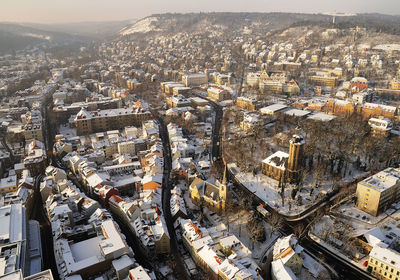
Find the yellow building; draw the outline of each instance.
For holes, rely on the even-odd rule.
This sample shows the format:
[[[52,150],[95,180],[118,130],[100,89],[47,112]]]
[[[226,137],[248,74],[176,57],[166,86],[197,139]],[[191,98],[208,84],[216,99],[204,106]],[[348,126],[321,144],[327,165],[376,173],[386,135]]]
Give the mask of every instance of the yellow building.
[[[190,196],[192,200],[195,205],[199,206],[203,205],[204,207],[208,207],[211,211],[218,212],[224,211],[225,209],[227,197],[227,191],[226,184],[223,182],[221,183],[218,181],[214,184],[196,177],[191,184],[189,188]]]
[[[43,142],[43,135],[41,123],[30,123],[23,126],[22,132],[25,140],[29,140],[36,139]]]
[[[367,270],[373,275],[379,279],[388,280],[400,280],[400,254],[392,249],[382,247],[378,245],[374,246],[369,255],[368,266]]]
[[[394,90],[400,90],[400,80],[395,79],[391,81],[391,89]]]
[[[270,93],[279,94],[283,92],[283,83],[282,83],[279,81],[263,81],[265,82],[260,82],[259,87],[261,92],[266,93],[266,92]]]
[[[239,108],[246,110],[254,111],[256,108],[256,100],[252,98],[240,97],[238,97],[236,101],[236,106]]]
[[[398,169],[388,168],[374,175],[369,177],[362,181],[358,183],[356,192],[357,200],[356,207],[374,216],[376,216],[383,212],[393,203],[400,199],[400,173]]]
[[[283,92],[292,95],[301,93],[300,92],[300,88],[297,83],[297,82],[292,79],[291,81],[286,84],[283,85]]]
[[[75,125],[77,133],[77,135],[86,135],[92,133],[118,129],[122,129],[127,126],[138,125],[152,117],[150,112],[144,109],[143,110],[139,104],[138,106],[127,108],[115,109],[92,111],[87,111],[82,108],[80,112],[76,116],[74,120]]]
[[[224,84],[230,85],[232,82],[232,76],[227,74],[220,74],[216,75],[215,79],[215,83],[216,83],[220,85],[226,85]]]
[[[1,179],[0,182],[0,195],[4,196],[6,194],[10,192],[13,192],[17,190],[17,176],[13,175],[15,176],[10,176],[6,178]]]
[[[320,76],[315,75],[309,77],[309,82],[314,85],[318,86],[334,88],[335,87],[338,85],[338,77]]]
[[[382,117],[378,118],[370,118],[368,122],[369,126],[370,124],[372,135],[375,137],[388,137],[393,126],[391,121]]]
[[[214,86],[210,87],[207,89],[208,97],[215,101],[222,101],[230,99],[230,93],[225,89],[220,87]]]

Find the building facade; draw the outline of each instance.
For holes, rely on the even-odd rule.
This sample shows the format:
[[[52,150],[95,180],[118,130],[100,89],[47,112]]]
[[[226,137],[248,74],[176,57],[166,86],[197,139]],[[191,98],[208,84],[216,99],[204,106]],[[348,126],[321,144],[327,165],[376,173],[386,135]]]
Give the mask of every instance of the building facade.
[[[369,177],[362,181],[358,183],[356,193],[357,200],[356,205],[357,208],[374,216],[376,216],[383,212],[394,202],[400,200],[400,194],[399,190],[400,186],[400,173],[398,169],[388,168],[374,175]]]

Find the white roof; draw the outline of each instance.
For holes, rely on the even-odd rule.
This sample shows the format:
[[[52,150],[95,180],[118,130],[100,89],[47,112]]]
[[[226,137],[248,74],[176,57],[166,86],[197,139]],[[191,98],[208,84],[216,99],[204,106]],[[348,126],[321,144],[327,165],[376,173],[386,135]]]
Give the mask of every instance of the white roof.
[[[381,244],[378,245],[373,247],[373,248],[370,253],[370,257],[372,257],[380,261],[389,265],[389,266],[393,267],[397,270],[400,270],[400,254],[394,250],[382,247],[381,248]]]
[[[275,153],[263,160],[263,163],[273,166],[282,170],[285,170],[285,166],[286,160],[289,156],[290,155],[282,151],[279,151]]]
[[[149,275],[146,271],[142,266],[139,266],[133,269],[129,270],[129,274],[133,277],[135,277],[132,279],[139,280],[152,280],[156,278],[152,276],[154,275]]]
[[[311,112],[306,110],[292,109],[289,110],[284,113],[291,116],[300,117],[301,117],[309,115]]]
[[[275,277],[276,279],[283,280],[288,280],[293,279],[293,280],[297,279],[297,278],[290,268],[284,265],[281,259],[277,259],[279,260],[274,261],[271,263],[272,273]]]
[[[11,243],[24,240],[26,238],[25,233],[26,233],[25,222],[25,208],[20,204],[12,204],[0,208],[0,241],[8,239],[8,242]]]
[[[198,253],[199,258],[207,264],[215,274],[218,274],[218,270],[220,265],[222,262],[213,249],[207,245],[205,245]]]
[[[277,112],[282,110],[288,107],[286,106],[288,105],[278,103],[277,104],[269,105],[271,106],[264,107],[260,109],[260,112],[264,114],[269,114]]]
[[[385,241],[385,237],[382,231],[379,227],[376,227],[365,233],[364,234],[365,237],[369,245],[370,245],[373,247],[377,245],[383,241],[384,239]]]
[[[130,267],[135,264],[135,262],[133,258],[131,258],[127,255],[123,255],[123,256],[119,258],[112,261],[112,264],[116,271],[119,271],[128,267]]]
[[[11,176],[4,178],[2,178],[0,182],[0,189],[4,188],[13,187],[11,186],[16,186],[17,180],[17,176],[13,175],[15,176]]]
[[[319,112],[315,113],[308,117],[308,119],[323,121],[329,121],[336,118],[336,116],[330,115],[322,112]]]
[[[125,243],[122,238],[113,221],[111,220],[107,220],[102,222],[102,228],[104,236],[106,236],[106,240],[102,242],[101,242],[100,246],[103,253],[106,256],[114,252],[116,252],[122,249],[127,248]]]
[[[400,175],[400,174],[399,170],[392,168],[388,168],[384,170],[365,179],[358,184],[360,184],[365,185],[379,192],[385,191],[386,190],[394,186],[399,183]]]

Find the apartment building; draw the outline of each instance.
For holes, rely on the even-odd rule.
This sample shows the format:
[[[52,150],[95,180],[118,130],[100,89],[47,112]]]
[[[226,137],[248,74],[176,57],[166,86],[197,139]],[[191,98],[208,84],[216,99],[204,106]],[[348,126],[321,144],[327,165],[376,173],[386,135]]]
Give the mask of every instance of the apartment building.
[[[192,220],[179,218],[177,221],[181,231],[183,243],[195,262],[207,273],[208,279],[232,279],[261,280],[263,279],[259,274],[260,269],[251,256],[251,251],[234,235],[228,233],[225,225],[223,224],[208,228],[201,227],[197,222]]]
[[[386,244],[380,243],[378,245],[374,246],[369,255],[368,264],[368,271],[379,279],[386,280],[400,280],[400,256],[399,252],[395,251],[392,249],[386,247]]]
[[[44,141],[43,137],[42,124],[40,123],[31,123],[29,124],[25,124],[22,129],[22,133],[25,140],[29,140],[36,139],[40,141]]]
[[[2,227],[0,239],[0,277],[6,274],[14,272],[21,269],[23,273],[31,271],[28,266],[29,265],[27,256],[28,252],[27,237],[27,224],[25,208],[22,204],[12,204],[0,208],[0,223]]]
[[[256,99],[252,98],[242,97],[238,97],[236,101],[236,106],[239,108],[246,110],[252,111],[256,110],[257,103]]]
[[[352,92],[358,92],[363,90],[368,89],[368,80],[363,77],[354,77],[350,82],[350,84]]]
[[[397,108],[393,106],[386,105],[373,103],[365,103],[362,108],[362,113],[364,118],[366,118],[382,116],[386,118],[393,119],[395,116],[397,112]]]
[[[356,108],[351,102],[342,100],[334,99],[332,99],[327,102],[324,107],[324,111],[330,114],[333,114],[343,116],[350,116],[355,112]]]
[[[182,77],[182,81],[186,87],[194,87],[209,83],[208,82],[208,78],[206,74],[202,73],[198,73],[194,74],[189,74],[185,75]]]
[[[387,209],[394,202],[398,201],[400,198],[400,170],[392,168],[388,168],[374,175],[369,177],[362,181],[358,183],[356,192],[357,200],[356,207],[374,216],[376,216]]]
[[[207,91],[208,95],[209,98],[215,101],[222,101],[230,99],[230,94],[226,89],[216,86],[211,86],[213,87],[209,87]]]
[[[119,216],[122,221],[135,237],[142,253],[148,256],[153,256],[156,254],[168,254],[170,251],[170,239],[164,218],[161,212],[161,192],[149,192],[147,191],[139,193],[139,198],[134,200],[121,198],[117,195],[112,196],[109,201],[110,209],[114,214]]]
[[[314,75],[309,77],[309,82],[314,85],[317,86],[333,88],[337,86],[338,84],[338,77],[334,76],[330,77],[331,76],[322,76]]]
[[[279,94],[283,92],[283,88],[284,84],[282,82],[278,81],[262,81],[264,82],[260,82],[259,87],[261,92],[266,93],[270,93]]]
[[[254,87],[258,87],[259,82],[260,78],[260,73],[248,73],[246,77],[246,81],[249,86]]]
[[[140,106],[136,106],[128,108],[115,109],[92,111],[88,111],[82,108],[80,112],[76,116],[74,120],[75,125],[77,133],[77,135],[86,135],[91,133],[112,130],[118,129],[122,129],[127,126],[136,126],[140,125],[144,121],[151,119],[151,113],[147,110],[143,108],[139,105]]]
[[[375,137],[388,137],[393,126],[392,122],[388,119],[382,118],[370,118],[368,122],[369,126],[370,124],[372,135]]]

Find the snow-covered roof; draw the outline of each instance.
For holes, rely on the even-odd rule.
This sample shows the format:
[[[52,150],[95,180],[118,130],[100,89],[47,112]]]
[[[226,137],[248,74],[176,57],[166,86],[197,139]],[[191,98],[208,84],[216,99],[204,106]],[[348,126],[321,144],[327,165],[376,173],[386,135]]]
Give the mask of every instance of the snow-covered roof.
[[[397,252],[391,249],[382,247],[383,243],[381,243],[375,246],[372,249],[369,256],[389,265],[389,266],[393,267],[397,270],[400,270],[400,256],[399,252]]]
[[[150,274],[141,266],[136,267],[136,268],[129,270],[129,274],[132,278],[130,279],[141,280],[155,280],[156,278],[153,273],[150,273]]]
[[[303,117],[308,115],[312,112],[306,110],[292,109],[289,110],[284,113],[291,116],[299,117]]]
[[[285,266],[281,259],[277,259],[279,260],[274,261],[271,263],[272,273],[275,277],[275,279],[290,280],[296,280],[297,278],[295,274],[293,272],[289,267]]]
[[[330,121],[336,118],[336,116],[327,114],[322,112],[319,112],[315,113],[309,116],[308,119],[323,121]]]
[[[359,183],[359,184],[368,186],[369,187],[379,192],[382,192],[398,184],[400,179],[400,171],[397,169],[392,168],[388,168],[384,170],[367,178],[360,182]]]
[[[271,155],[265,159],[263,161],[264,164],[267,164],[282,170],[285,170],[286,168],[285,166],[288,158],[289,156],[290,155],[282,151],[277,151],[277,152]]]
[[[24,240],[26,238],[25,233],[26,235],[25,220],[25,208],[20,204],[12,204],[0,208],[0,241],[8,240],[9,243],[11,243]]]
[[[200,257],[210,268],[215,274],[218,274],[218,270],[221,263],[222,265],[222,260],[220,259],[216,253],[210,246],[206,245],[198,252],[199,259]]]
[[[385,241],[385,237],[382,231],[379,227],[376,227],[365,233],[364,234],[365,237],[369,245],[370,245],[373,247],[377,245],[383,241],[384,239]]]
[[[390,130],[392,127],[393,126],[391,121],[389,119],[385,118],[370,118],[368,122],[369,125],[373,128],[383,130]]]
[[[276,112],[280,111],[287,108],[287,105],[278,103],[265,107],[261,108],[260,111],[263,114],[272,114]]]

